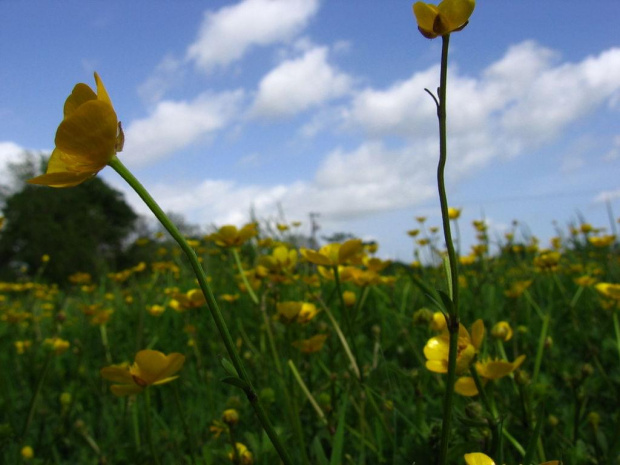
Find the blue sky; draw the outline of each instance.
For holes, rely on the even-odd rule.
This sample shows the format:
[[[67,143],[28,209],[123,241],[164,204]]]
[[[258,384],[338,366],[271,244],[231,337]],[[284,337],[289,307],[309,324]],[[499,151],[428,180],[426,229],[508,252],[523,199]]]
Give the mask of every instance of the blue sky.
[[[435,179],[437,156],[437,127],[433,104],[423,88],[436,89],[441,41],[424,39],[417,30],[409,1],[344,0],[142,1],[133,2],[0,0],[0,170],[24,150],[51,150],[65,99],[77,81],[94,85],[93,70],[103,78],[126,132],[126,146],[120,156],[166,210],[177,212],[203,226],[247,222],[251,205],[261,219],[277,221],[280,209],[289,221],[302,220],[302,232],[309,229],[308,212],[319,212],[323,235],[341,230],[379,241],[382,255],[409,260],[412,256],[412,241],[405,232],[416,227],[415,216],[428,216],[427,226],[440,224]],[[451,38],[449,86],[449,147],[448,176],[450,205],[464,208],[460,227],[465,245],[473,239],[471,220],[486,218],[494,235],[500,236],[516,218],[545,241],[554,233],[554,219],[561,227],[583,215],[595,226],[610,228],[604,198],[609,198],[616,217],[620,211],[620,36],[616,24],[620,6],[617,0],[578,1],[574,0],[480,0],[468,26]],[[140,213],[147,211],[110,168],[99,174],[121,191]]]

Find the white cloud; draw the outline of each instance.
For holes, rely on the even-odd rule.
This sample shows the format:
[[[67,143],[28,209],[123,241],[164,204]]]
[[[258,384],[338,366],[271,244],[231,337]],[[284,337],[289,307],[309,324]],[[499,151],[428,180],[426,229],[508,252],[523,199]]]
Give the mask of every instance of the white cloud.
[[[594,198],[594,202],[599,203],[603,203],[614,200],[619,199],[620,199],[620,189],[618,189],[611,191],[607,191],[601,192]]]
[[[150,104],[158,101],[162,99],[166,91],[172,86],[179,83],[184,73],[184,69],[181,62],[172,55],[166,55],[163,59],[157,66],[153,74],[144,82],[138,87],[138,93],[145,102]]]
[[[16,143],[9,141],[0,142],[0,185],[9,185],[13,180],[9,170],[9,165],[21,162],[23,159],[25,149]]]
[[[611,102],[620,91],[620,48],[614,48],[576,63],[559,63],[555,52],[528,41],[510,48],[503,58],[489,66],[479,78],[466,77],[456,68],[451,68],[448,84],[448,122],[451,140],[460,157],[463,151],[458,140],[468,141],[472,149],[474,140],[487,146],[473,160],[471,151],[467,156],[476,163],[483,162],[495,155],[517,155],[528,149],[534,149],[554,139],[571,123],[587,115],[605,102]],[[408,79],[396,83],[384,89],[367,88],[356,95],[344,117],[348,127],[359,128],[372,137],[398,136],[413,140],[436,137],[437,126],[435,105],[423,88],[434,90],[437,86],[439,77],[438,67],[432,67],[427,70],[415,73]]]
[[[256,98],[250,113],[254,116],[261,116],[274,118],[292,115],[322,103],[328,100],[340,97],[349,92],[353,80],[346,74],[338,70],[328,63],[328,47],[315,47],[305,52],[301,57],[285,61],[272,70],[261,80]]]
[[[204,70],[209,71],[217,67],[228,65],[242,58],[245,53],[252,47],[258,45],[263,46],[278,43],[289,40],[302,30],[307,24],[311,17],[317,12],[319,4],[318,0],[245,0],[232,6],[225,7],[215,12],[207,11],[196,41],[188,47],[187,58],[195,62],[197,66]]]
[[[126,129],[126,140],[123,158],[131,166],[138,166],[152,164],[195,142],[225,127],[236,116],[240,104],[244,96],[243,91],[237,90],[218,94],[208,93],[203,93],[191,101],[162,101],[158,103],[152,113],[147,118],[132,121]]]

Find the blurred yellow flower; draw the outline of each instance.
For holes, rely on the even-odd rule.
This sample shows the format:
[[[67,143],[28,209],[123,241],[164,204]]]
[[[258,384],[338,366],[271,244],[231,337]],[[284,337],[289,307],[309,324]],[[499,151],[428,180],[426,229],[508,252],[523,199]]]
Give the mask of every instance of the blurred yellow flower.
[[[179,376],[172,376],[181,369],[185,361],[185,356],[179,353],[174,353],[166,355],[161,352],[153,350],[142,350],[136,354],[134,363],[130,367],[124,366],[114,365],[100,369],[101,376],[108,380],[119,384],[113,384],[110,389],[115,396],[123,396],[140,393],[147,387],[151,385],[160,385],[172,381]]]
[[[620,301],[620,284],[615,284],[603,282],[596,284],[595,288],[599,293],[608,298]]]
[[[28,183],[56,187],[71,187],[79,184],[95,175],[109,163],[116,153],[122,150],[123,134],[110,98],[99,76],[96,72],[94,75],[97,87],[97,94],[88,85],[81,83],[76,85],[64,104],[64,118],[57,130],[55,140],[55,148],[50,158],[46,174],[30,179]]]
[[[240,229],[233,225],[226,225],[221,227],[215,232],[207,236],[206,239],[213,241],[217,245],[221,247],[236,247],[240,246],[253,237],[257,236],[258,232],[256,223],[248,223]]]
[[[331,243],[324,246],[318,251],[302,248],[300,250],[301,255],[308,261],[314,264],[324,266],[333,266],[342,265],[352,261],[357,261],[361,260],[361,254],[363,251],[363,242],[359,239],[350,239],[343,243]]]
[[[242,465],[252,465],[254,462],[252,453],[248,449],[244,444],[237,442],[235,445],[236,453],[230,452],[228,455],[229,459],[235,463]],[[236,455],[237,460],[234,459]]]
[[[458,208],[450,207],[448,209],[448,215],[449,219],[454,220],[458,219],[460,216],[462,209]]]
[[[482,377],[481,381],[484,385],[488,380],[495,380],[506,376],[512,373],[520,367],[527,356],[521,354],[515,361],[511,362],[503,360],[486,360],[483,362],[476,362],[475,367],[476,371]],[[478,390],[473,378],[469,375],[458,378],[455,384],[455,392],[461,395],[470,397],[478,395]]]
[[[432,318],[430,322],[430,328],[435,331],[443,331],[447,328],[446,318],[443,313],[439,312],[434,312],[432,316]]]
[[[228,409],[223,412],[222,417],[222,421],[226,424],[230,426],[237,424],[239,420],[239,414],[237,410],[233,409]]]
[[[485,330],[483,322],[480,318],[473,323],[471,330],[471,335],[463,325],[459,323],[459,329],[457,355],[456,372],[461,373],[467,371],[475,356],[482,344]],[[449,332],[445,329],[442,334],[434,337],[428,340],[424,348],[424,354],[427,359],[426,368],[432,372],[441,373],[447,373],[448,369],[449,339]]]
[[[491,334],[494,338],[499,339],[505,342],[509,341],[513,335],[513,331],[509,323],[505,321],[500,321],[494,325],[491,331]]]
[[[423,36],[430,39],[448,34],[454,31],[460,30],[466,26],[470,17],[474,10],[475,6],[475,0],[444,0],[437,6],[423,2],[417,2],[413,5],[413,9],[418,25],[419,30]]]
[[[28,461],[34,458],[34,452],[32,447],[30,446],[23,446],[20,452],[22,459]]]
[[[463,455],[467,465],[496,465],[494,461],[484,453],[471,453]],[[556,460],[547,461],[539,465],[560,465],[560,461]]]
[[[317,352],[321,350],[324,344],[328,334],[318,334],[308,339],[296,341],[291,344],[297,348],[304,353],[313,353]]]
[[[600,248],[606,247],[614,243],[615,237],[614,235],[606,235],[604,236],[596,236],[588,237],[588,241],[595,247]]]
[[[356,304],[356,294],[352,291],[344,291],[343,294],[343,298],[345,305],[350,307]]]
[[[60,355],[70,348],[70,343],[67,341],[58,337],[52,338],[46,338],[44,341],[44,345],[53,350],[56,355]]]

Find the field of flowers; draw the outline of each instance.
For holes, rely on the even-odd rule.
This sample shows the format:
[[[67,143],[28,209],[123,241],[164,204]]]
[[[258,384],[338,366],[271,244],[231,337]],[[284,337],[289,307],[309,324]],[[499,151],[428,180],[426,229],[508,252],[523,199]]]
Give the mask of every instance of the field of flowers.
[[[197,463],[279,463],[277,456],[237,381],[201,292],[178,247],[162,236],[137,240],[152,259],[94,282],[89,274],[72,274],[67,283],[49,284],[36,280],[0,284],[1,396],[1,454],[4,463]],[[442,287],[443,266],[390,263],[374,257],[378,245],[352,240],[315,250],[296,247],[293,225],[280,225],[270,237],[253,223],[239,230],[229,225],[203,238],[189,239],[208,274],[208,278],[262,404],[294,462],[310,464],[366,463],[433,464],[439,444],[448,341],[441,297],[433,289]],[[552,457],[568,464],[617,464],[619,451],[620,335],[618,328],[618,284],[620,261],[613,240],[585,223],[554,239],[550,249],[541,248],[534,237],[521,237],[517,228],[501,245],[501,255],[488,255],[489,241],[483,221],[474,223],[480,242],[460,258],[461,319],[451,463],[463,463],[464,453],[500,450],[505,463],[521,463],[526,450],[532,447],[539,463]],[[421,254],[431,253],[435,236],[419,217],[418,229],[409,231]]]
[[[126,269],[96,276],[80,271],[59,282],[45,281],[45,268],[55,261],[54,250],[41,257],[39,268],[24,271],[22,278],[0,284],[0,459],[6,464],[264,464],[339,465],[343,464],[444,465],[536,464],[540,465],[620,464],[620,257],[614,219],[608,229],[581,222],[563,230],[548,244],[542,244],[517,222],[502,239],[490,238],[484,219],[473,222],[478,242],[464,251],[450,233],[459,230],[460,209],[449,208],[443,172],[447,161],[446,101],[449,37],[467,26],[475,0],[443,0],[438,6],[417,1],[412,8],[423,37],[442,39],[441,70],[436,94],[426,89],[438,108],[439,152],[437,179],[442,225],[430,225],[420,216],[411,231],[413,263],[388,262],[380,258],[379,244],[352,238],[323,245],[296,232],[299,224],[250,223],[239,229],[229,224],[204,236],[184,236],[117,156],[124,146],[123,130],[102,79],[95,73],[96,90],[80,82],[68,97],[46,173],[28,180],[32,184],[58,188],[78,186],[109,165],[135,190],[167,232],[137,239],[134,245],[144,258]]]

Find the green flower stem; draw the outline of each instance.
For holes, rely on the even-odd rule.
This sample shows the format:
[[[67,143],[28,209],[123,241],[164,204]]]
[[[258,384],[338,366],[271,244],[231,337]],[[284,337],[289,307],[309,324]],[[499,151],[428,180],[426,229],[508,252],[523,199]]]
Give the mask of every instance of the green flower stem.
[[[306,397],[324,425],[328,424],[325,414],[321,408],[303,380],[293,361],[290,358],[288,361],[288,365],[292,372],[295,379],[304,393]]]
[[[620,325],[618,317],[618,311],[614,311],[613,316],[612,315],[616,339],[616,344],[618,352],[619,357],[620,359]]]
[[[539,338],[537,351],[536,356],[534,369],[532,377],[532,383],[535,383],[539,374],[543,356],[545,343],[546,340],[550,322],[550,313],[547,313],[544,317],[540,335]]]
[[[251,286],[244,271],[240,258],[239,254],[237,249],[233,247],[231,249],[235,262],[247,291],[255,305],[259,305],[259,300]]]
[[[437,174],[437,179],[442,218],[443,232],[447,250],[449,265],[449,275],[448,282],[452,283],[450,296],[452,304],[449,309],[448,328],[450,339],[447,380],[444,398],[441,441],[440,448],[439,465],[446,465],[451,426],[454,389],[456,378],[456,367],[459,321],[459,293],[457,259],[451,233],[450,220],[448,212],[448,204],[445,183],[445,167],[447,160],[447,106],[446,102],[447,86],[448,54],[450,34],[442,35],[442,48],[440,78],[440,85],[438,89],[438,99],[435,99],[439,124],[439,131],[440,153]]]
[[[46,377],[49,370],[49,367],[54,356],[54,352],[50,349],[46,359],[36,386],[35,391],[31,399],[27,416],[26,421],[22,430],[21,439],[22,444],[25,439],[33,419],[37,401],[41,394]]]
[[[197,278],[201,289],[205,295],[207,306],[214,320],[232,363],[236,370],[238,375],[245,383],[244,391],[262,426],[269,437],[277,452],[285,465],[292,465],[292,461],[261,404],[240,356],[238,354],[228,328],[212,291],[208,283],[206,275],[195,252],[189,245],[181,233],[142,185],[122,163],[118,158],[115,157],[108,163],[136,192],[179,245],[186,255]]]
[[[145,420],[147,439],[152,459],[157,465],[159,465],[159,460],[157,454],[155,453],[155,449],[153,440],[151,420],[151,404],[150,389],[148,388],[144,390],[144,398]]]
[[[186,438],[191,459],[191,463],[193,464],[197,463],[196,458],[194,452],[194,444],[190,430],[187,422],[185,416],[180,400],[177,383],[171,383],[173,384],[175,403],[179,416],[181,420],[184,431]]]
[[[108,364],[110,365],[112,364],[112,360],[107,334],[106,323],[99,325],[101,339],[103,347],[104,347],[106,359]]]
[[[490,401],[483,386],[479,375],[473,363],[470,367],[470,372],[480,396],[481,401],[487,413],[490,423],[490,427],[492,435],[492,443],[491,450],[492,458],[496,460],[498,464],[503,462],[501,447],[501,442],[502,426],[500,421],[498,420],[494,406]]]
[[[359,354],[355,340],[355,335],[353,326],[352,315],[350,315],[344,300],[340,277],[338,267],[337,265],[333,266],[334,279],[343,317],[345,322],[345,327],[351,342],[351,350],[352,348],[351,357],[356,361],[359,359],[358,354]],[[363,382],[363,371],[358,369],[357,372],[359,381]]]
[[[318,300],[326,313],[330,322],[335,330],[340,341],[346,354],[349,359],[352,369],[357,379],[361,381],[361,373],[355,358],[347,341],[337,321],[331,312],[328,307],[322,300]]]
[[[139,422],[137,402],[133,401],[131,405],[132,415],[132,428],[134,437],[134,441],[136,449],[136,451],[140,451],[141,447],[141,442],[139,428]],[[128,397],[127,402],[131,402]]]

